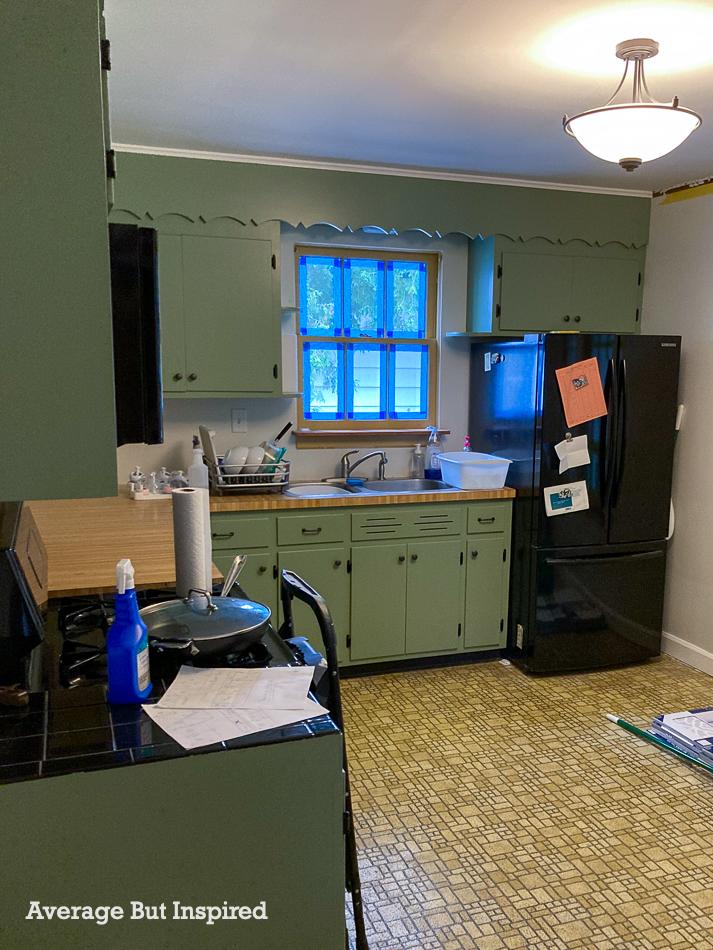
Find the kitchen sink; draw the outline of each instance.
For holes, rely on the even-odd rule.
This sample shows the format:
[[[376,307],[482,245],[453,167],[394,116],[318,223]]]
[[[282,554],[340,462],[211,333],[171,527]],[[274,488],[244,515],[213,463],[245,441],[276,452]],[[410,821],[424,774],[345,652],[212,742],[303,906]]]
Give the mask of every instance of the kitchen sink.
[[[286,489],[284,494],[290,497],[299,498],[326,498],[339,497],[359,492],[358,488],[348,485],[319,482],[315,483],[295,484]]]
[[[392,493],[398,494],[430,492],[453,491],[452,487],[441,481],[432,479],[412,478],[414,479],[400,479],[368,480],[361,489],[365,492]]]

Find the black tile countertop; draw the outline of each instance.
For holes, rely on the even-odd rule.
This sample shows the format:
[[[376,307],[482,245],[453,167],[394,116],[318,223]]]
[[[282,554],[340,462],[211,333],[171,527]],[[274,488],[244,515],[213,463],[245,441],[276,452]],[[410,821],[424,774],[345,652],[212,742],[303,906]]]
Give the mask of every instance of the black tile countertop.
[[[172,739],[142,711],[141,705],[109,705],[106,701],[106,689],[103,684],[31,693],[29,705],[24,707],[0,707],[0,784],[9,783],[106,768],[111,768],[178,757],[308,738],[339,732],[329,715],[187,751]],[[166,687],[162,681],[155,679],[151,701],[159,699]]]

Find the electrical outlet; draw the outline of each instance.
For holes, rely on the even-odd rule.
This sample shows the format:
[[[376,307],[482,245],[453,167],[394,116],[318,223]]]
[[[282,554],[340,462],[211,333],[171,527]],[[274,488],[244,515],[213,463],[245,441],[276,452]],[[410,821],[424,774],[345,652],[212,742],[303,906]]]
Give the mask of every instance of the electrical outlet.
[[[244,433],[248,431],[247,418],[247,409],[243,408],[235,408],[231,410],[231,431],[234,433]]]

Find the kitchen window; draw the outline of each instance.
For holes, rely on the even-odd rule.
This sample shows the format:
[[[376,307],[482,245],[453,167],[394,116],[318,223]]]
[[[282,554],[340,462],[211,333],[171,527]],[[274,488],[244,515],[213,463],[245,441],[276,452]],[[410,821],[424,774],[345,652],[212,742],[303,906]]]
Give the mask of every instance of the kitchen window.
[[[436,315],[438,255],[325,247],[297,246],[295,250],[298,293],[298,330],[300,338],[300,388],[302,392],[299,428],[335,434],[340,432],[422,430],[436,419],[437,364]]]

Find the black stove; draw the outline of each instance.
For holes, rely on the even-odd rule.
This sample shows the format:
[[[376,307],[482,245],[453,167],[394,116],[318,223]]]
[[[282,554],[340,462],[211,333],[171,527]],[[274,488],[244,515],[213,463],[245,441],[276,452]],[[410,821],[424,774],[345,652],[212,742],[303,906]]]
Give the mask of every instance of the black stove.
[[[106,683],[106,643],[107,631],[114,618],[113,598],[75,598],[61,602],[58,612],[58,626],[61,638],[59,665],[60,686],[67,688]],[[235,668],[262,668],[271,666],[304,665],[304,656],[297,646],[282,639],[271,626],[260,640],[243,652],[216,657],[198,657],[189,662],[196,666],[215,666]],[[176,670],[175,660],[162,660],[161,655],[151,654],[151,676],[153,680],[172,680]],[[137,598],[141,607],[172,599],[174,593],[164,590],[137,591]]]

